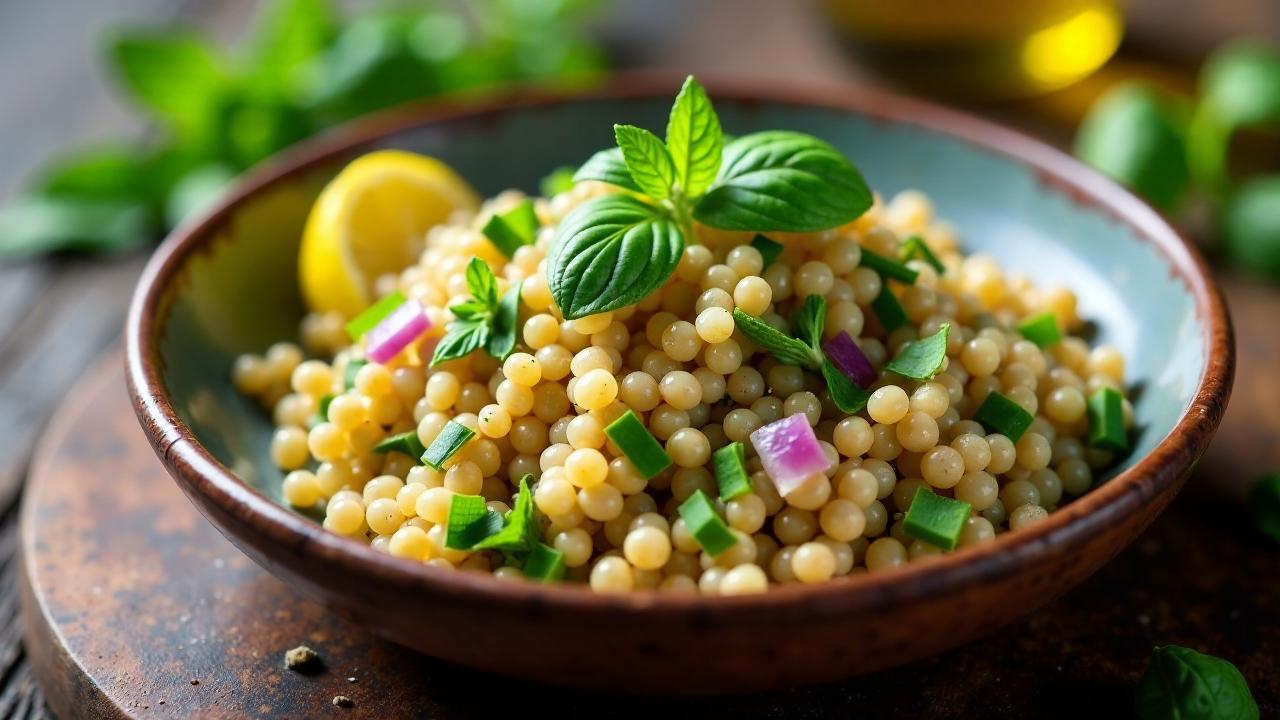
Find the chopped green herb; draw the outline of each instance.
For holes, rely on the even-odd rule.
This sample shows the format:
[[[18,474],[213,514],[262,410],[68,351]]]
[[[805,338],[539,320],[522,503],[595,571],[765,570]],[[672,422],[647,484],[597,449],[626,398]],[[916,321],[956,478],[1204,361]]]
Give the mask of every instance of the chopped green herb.
[[[344,370],[343,378],[345,390],[351,390],[355,385],[355,378],[361,368],[368,364],[368,360],[357,358],[347,360]]]
[[[943,323],[935,334],[905,344],[894,357],[885,365],[885,369],[907,378],[919,380],[927,380],[933,377],[941,368],[946,356],[950,323]]]
[[[861,411],[865,406],[872,393],[859,387],[846,375],[842,372],[829,360],[824,360],[821,368],[821,372],[827,385],[829,393],[833,401],[841,411],[847,414],[854,414]]]
[[[1051,312],[1048,311],[1026,318],[1017,325],[1018,332],[1026,339],[1043,348],[1049,347],[1060,342],[1062,336],[1055,315]]]
[[[907,284],[914,284],[918,276],[917,272],[909,268],[904,264],[881,255],[863,247],[861,253],[861,265],[872,269],[885,279],[891,278]]]
[[[997,391],[991,391],[974,414],[974,419],[990,431],[1004,435],[1016,443],[1029,427],[1034,419],[1032,415],[1015,402]]]
[[[521,558],[532,550],[538,543],[540,535],[539,528],[534,518],[534,508],[531,491],[529,486],[532,476],[527,474],[520,479],[519,488],[514,507],[505,519],[505,525],[498,531],[484,538],[473,545],[471,549],[492,549]]]
[[[1262,477],[1252,488],[1249,495],[1249,504],[1256,526],[1274,541],[1280,544],[1280,472]]]
[[[539,187],[541,195],[546,198],[551,198],[569,190],[574,186],[574,176],[576,168],[569,166],[559,166],[541,180]]]
[[[321,397],[318,406],[317,411],[312,421],[312,426],[328,421],[327,415],[329,407],[336,395],[329,393]]]
[[[523,564],[522,571],[526,578],[544,581],[555,581],[560,580],[564,577],[566,569],[563,553],[538,541],[534,546],[528,557]]]
[[[481,231],[503,255],[509,259],[514,257],[517,250],[521,247],[534,244],[539,223],[532,200],[525,200],[504,213],[494,213]]]
[[[972,510],[971,506],[967,503],[939,495],[926,488],[922,487],[917,489],[903,521],[903,529],[906,534],[934,545],[945,550],[951,550],[955,548],[959,536]]]
[[[763,259],[763,268],[767,269],[781,254],[784,248],[781,244],[769,238],[762,234],[756,234],[750,245],[760,252]]]
[[[421,456],[422,461],[427,465],[438,471],[443,471],[445,463],[468,442],[475,436],[475,431],[451,419]]]
[[[440,363],[460,358],[482,348],[495,359],[503,360],[509,356],[515,345],[521,284],[514,285],[499,299],[496,278],[488,264],[478,258],[473,258],[466,269],[466,280],[472,299],[449,307],[456,319],[447,324],[445,334],[436,347],[430,365],[434,366]]]
[[[391,436],[378,443],[374,448],[375,452],[384,453],[394,451],[418,460],[426,451],[415,429]]]
[[[605,433],[644,477],[651,479],[669,467],[673,462],[661,445],[638,418],[633,410],[628,409],[624,414],[605,427]]]
[[[887,332],[891,332],[908,323],[908,317],[905,310],[886,282],[877,296],[871,303],[871,307],[877,318]]]
[[[511,354],[515,347],[518,328],[518,317],[520,296],[523,284],[522,280],[509,288],[500,301],[493,316],[492,324],[486,345],[486,351],[492,357],[504,362]]]
[[[918,235],[913,235],[904,240],[901,250],[901,257],[904,262],[914,259],[924,260],[940,274],[945,273],[945,267],[941,262],[932,252],[922,238]]]
[[[1088,398],[1087,411],[1089,430],[1087,441],[1090,446],[1117,452],[1127,450],[1128,441],[1124,423],[1123,398],[1119,392],[1109,387],[1101,387]]]
[[[805,343],[778,330],[765,322],[746,313],[739,308],[734,308],[733,315],[736,326],[753,344],[773,355],[775,359],[784,364],[795,365],[815,370],[820,367],[822,356]]]
[[[752,492],[753,487],[745,468],[745,447],[743,443],[735,441],[713,452],[713,466],[721,500],[727,501]]]
[[[484,496],[456,494],[452,496],[447,520],[445,545],[450,549],[469,550],[486,538],[499,532],[503,525],[503,517],[488,508]]]
[[[355,317],[345,325],[345,330],[353,342],[359,342],[364,335],[406,301],[405,296],[398,291],[394,291],[378,301]]]
[[[805,297],[803,302],[793,315],[792,326],[795,337],[810,347],[818,358],[823,357],[821,349],[826,313],[826,301],[822,295],[810,294]]]
[[[716,512],[711,502],[700,488],[687,498],[678,508],[679,515],[685,522],[690,533],[704,550],[713,557],[718,555],[734,545],[738,541],[723,520]]]

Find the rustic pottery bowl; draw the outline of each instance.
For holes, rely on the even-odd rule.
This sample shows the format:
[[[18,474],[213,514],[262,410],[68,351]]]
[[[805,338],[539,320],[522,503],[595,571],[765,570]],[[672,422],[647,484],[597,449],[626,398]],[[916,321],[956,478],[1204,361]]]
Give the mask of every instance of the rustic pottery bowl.
[[[375,148],[400,148],[440,156],[487,195],[511,186],[535,191],[538,178],[558,165],[577,163],[609,144],[614,120],[660,129],[679,81],[649,78],[580,96],[523,93],[470,106],[428,105],[357,123],[288,154],[243,182],[215,210],[175,231],[152,259],[137,289],[127,326],[128,380],[137,414],[156,452],[187,495],[223,533],[262,566],[361,626],[420,651],[458,664],[553,684],[648,693],[734,692],[827,681],[904,663],[989,633],[1077,584],[1129,544],[1171,500],[1215,431],[1229,394],[1234,364],[1230,321],[1202,260],[1157,213],[1129,193],[1061,153],[1011,131],[918,101],[858,91],[822,94],[711,83],[711,93],[728,133],[784,128],[809,132],[832,142],[857,163],[872,186],[887,195],[911,186],[929,192],[941,216],[953,220],[967,249],[993,253],[1009,269],[1025,271],[1038,281],[1065,281],[1079,292],[1081,314],[1096,323],[1096,340],[1117,345],[1125,352],[1135,393],[1136,448],[1112,478],[1034,527],[892,573],[854,576],[818,586],[792,585],[758,596],[724,598],[643,593],[606,597],[575,587],[499,582],[486,575],[441,571],[388,556],[330,532],[280,502],[281,473],[269,461],[270,420],[253,403],[238,396],[227,379],[233,357],[295,334],[302,307],[296,282],[296,249],[310,201],[347,160]]]

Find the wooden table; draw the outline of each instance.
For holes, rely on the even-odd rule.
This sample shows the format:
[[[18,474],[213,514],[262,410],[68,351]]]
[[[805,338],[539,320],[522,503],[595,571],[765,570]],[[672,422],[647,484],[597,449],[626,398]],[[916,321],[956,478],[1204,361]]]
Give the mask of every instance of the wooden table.
[[[1193,482],[1139,548],[1160,556],[1173,551],[1181,563],[1172,571],[1143,573],[1140,561],[1126,583],[1113,572],[1115,602],[1148,619],[1143,642],[1184,642],[1240,661],[1262,650],[1280,652],[1273,638],[1265,645],[1249,623],[1269,620],[1240,613],[1242,601],[1275,610],[1280,587],[1276,572],[1250,574],[1234,567],[1278,555],[1247,530],[1237,500],[1259,472],[1280,468],[1280,409],[1274,402],[1280,391],[1275,319],[1280,313],[1280,292],[1224,273],[1220,278],[1232,307],[1241,347],[1237,393],[1220,434]],[[16,191],[21,178],[62,144],[127,133],[134,124],[106,90],[98,69],[99,32],[119,22],[161,23],[176,18],[193,21],[223,40],[238,34],[258,3],[251,0],[115,0],[0,3],[0,198]],[[30,452],[48,414],[92,359],[117,337],[127,299],[144,257],[106,259],[56,259],[0,268],[0,508],[5,508],[0,536],[0,570],[12,572],[13,500],[20,490]],[[618,3],[602,27],[625,64],[692,72],[822,84],[874,81],[840,54],[817,13],[806,3],[765,0],[634,0]],[[1272,0],[1130,0],[1131,25],[1125,51],[1101,76],[1057,97],[1034,103],[975,109],[1062,143],[1070,140],[1070,121],[1115,72],[1146,71],[1153,59],[1161,62],[1160,73],[1188,85],[1193,61],[1224,38],[1246,33],[1280,42],[1280,6]],[[17,641],[11,583],[0,595],[0,716],[38,716],[42,708]],[[1140,654],[1120,646],[1111,634],[1086,630],[1063,645],[1082,658],[1122,657],[1126,683]],[[1173,600],[1188,593],[1186,578],[1213,580],[1194,585],[1195,597],[1183,612]],[[1276,710],[1280,694],[1271,686],[1262,700]],[[1195,537],[1190,546],[1169,543]],[[910,693],[910,682],[896,687]]]

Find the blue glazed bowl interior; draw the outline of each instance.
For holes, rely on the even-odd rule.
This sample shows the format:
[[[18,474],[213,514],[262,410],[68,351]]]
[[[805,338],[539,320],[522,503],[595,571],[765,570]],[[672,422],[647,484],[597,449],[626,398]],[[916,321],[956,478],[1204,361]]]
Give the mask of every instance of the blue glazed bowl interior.
[[[715,101],[726,132],[736,134],[779,128],[809,132],[832,143],[854,161],[873,188],[886,196],[913,187],[929,194],[939,217],[954,223],[966,251],[993,254],[1007,271],[1022,271],[1039,283],[1062,283],[1077,291],[1080,315],[1094,325],[1093,342],[1117,345],[1127,357],[1127,382],[1134,386],[1136,433],[1132,452],[1115,473],[1150,451],[1174,426],[1190,400],[1207,363],[1206,335],[1192,298],[1161,251],[1123,223],[1044,179],[1043,173],[1010,156],[926,128],[818,107],[725,100]],[[611,123],[623,121],[658,130],[665,127],[669,98],[571,101],[503,111],[404,130],[268,184],[221,214],[211,243],[189,260],[167,298],[169,319],[161,318],[163,375],[175,408],[200,442],[238,476],[279,502],[282,475],[269,459],[270,417],[231,388],[228,371],[236,354],[263,351],[272,341],[295,337],[303,310],[296,281],[296,253],[311,200],[347,159],[371,149],[389,147],[433,155],[453,166],[485,196],[512,187],[536,193],[539,179],[557,166],[578,164],[595,151],[612,144]]]

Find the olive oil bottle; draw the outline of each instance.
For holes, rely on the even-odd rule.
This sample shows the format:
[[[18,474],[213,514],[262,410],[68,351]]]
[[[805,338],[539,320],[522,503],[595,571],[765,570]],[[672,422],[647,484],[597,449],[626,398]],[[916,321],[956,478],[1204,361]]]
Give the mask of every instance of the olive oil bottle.
[[[877,71],[906,84],[932,92],[974,98],[998,99],[1032,96],[1070,85],[1093,72],[1110,58],[1120,41],[1123,29],[1122,0],[824,0],[834,23],[845,33],[854,52]]]

